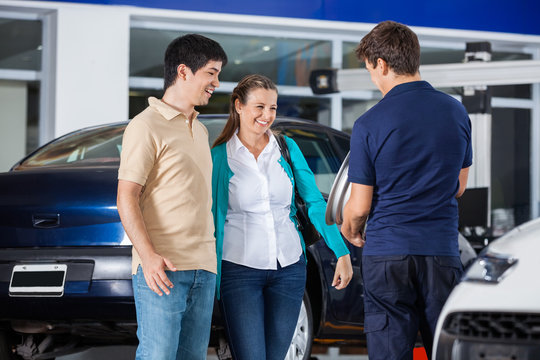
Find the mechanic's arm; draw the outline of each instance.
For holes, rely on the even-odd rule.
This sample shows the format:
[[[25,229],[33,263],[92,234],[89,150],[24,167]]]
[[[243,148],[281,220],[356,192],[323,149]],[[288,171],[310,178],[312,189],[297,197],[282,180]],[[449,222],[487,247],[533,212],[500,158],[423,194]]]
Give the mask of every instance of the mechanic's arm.
[[[462,196],[465,191],[467,184],[469,171],[469,167],[465,168],[460,169],[459,179],[459,188],[458,192],[455,197],[458,198]]]
[[[366,223],[371,207],[373,192],[373,186],[351,183],[351,192],[350,197],[344,208],[343,215],[343,223],[341,228],[341,232],[348,241],[355,246],[361,247],[366,243],[362,236],[362,233]]]
[[[147,285],[157,294],[162,296],[162,289],[168,296],[173,285],[166,275],[165,270],[166,267],[172,271],[176,271],[176,269],[169,259],[157,254],[149,237],[145,226],[141,210],[139,204],[139,199],[142,189],[142,185],[126,180],[118,180],[117,206],[122,224],[127,234],[141,259],[143,272]]]

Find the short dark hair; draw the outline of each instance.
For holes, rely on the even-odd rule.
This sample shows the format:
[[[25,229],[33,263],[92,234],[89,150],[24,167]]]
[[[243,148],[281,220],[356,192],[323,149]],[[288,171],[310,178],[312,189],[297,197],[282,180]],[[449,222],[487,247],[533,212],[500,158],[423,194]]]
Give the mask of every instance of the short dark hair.
[[[227,55],[219,43],[207,37],[197,34],[187,34],[173,40],[168,46],[165,53],[164,64],[164,91],[176,82],[177,74],[177,67],[181,64],[185,64],[194,73],[204,66],[210,61],[221,61],[223,67],[228,63]]]
[[[356,56],[361,61],[368,61],[372,66],[376,67],[378,58],[385,60],[389,67],[398,75],[413,75],[418,72],[420,64],[420,47],[418,39],[415,33],[408,26],[392,21],[384,21],[375,26],[367,35],[362,38],[356,50]]]

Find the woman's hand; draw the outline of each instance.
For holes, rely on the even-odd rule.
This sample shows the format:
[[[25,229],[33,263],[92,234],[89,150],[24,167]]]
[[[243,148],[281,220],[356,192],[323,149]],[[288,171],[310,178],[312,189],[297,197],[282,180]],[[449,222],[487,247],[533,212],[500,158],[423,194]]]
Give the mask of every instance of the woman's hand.
[[[338,290],[344,289],[348,285],[352,278],[353,274],[352,266],[350,256],[349,254],[342,256],[338,259],[332,285]]]

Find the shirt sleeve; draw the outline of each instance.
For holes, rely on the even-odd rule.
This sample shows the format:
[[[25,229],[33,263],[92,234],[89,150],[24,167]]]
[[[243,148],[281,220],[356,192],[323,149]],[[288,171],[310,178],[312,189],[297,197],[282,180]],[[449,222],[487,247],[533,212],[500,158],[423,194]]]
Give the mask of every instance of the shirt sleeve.
[[[375,182],[375,172],[373,162],[370,153],[369,147],[373,141],[370,138],[369,134],[361,125],[359,120],[357,120],[353,128],[350,143],[350,152],[348,176],[349,182],[373,186]]]
[[[322,236],[326,244],[334,253],[337,258],[350,253],[336,225],[327,225],[325,219],[326,207],[326,203],[316,184],[314,176],[297,144],[292,139],[285,137],[292,164],[292,170],[294,174],[295,184],[300,195],[306,204],[308,215],[311,222]]]
[[[156,159],[157,147],[149,127],[142,121],[134,119],[127,126],[123,136],[120,166],[119,168],[118,179],[134,182],[140,185],[144,186],[153,167]]]

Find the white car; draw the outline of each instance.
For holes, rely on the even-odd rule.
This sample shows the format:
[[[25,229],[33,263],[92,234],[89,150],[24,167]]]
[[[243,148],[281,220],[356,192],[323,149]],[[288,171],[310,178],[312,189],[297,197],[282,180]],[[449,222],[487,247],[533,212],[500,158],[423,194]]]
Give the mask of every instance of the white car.
[[[466,360],[473,359],[492,360],[513,359],[517,360],[530,359],[540,359],[540,217],[514,229],[486,247],[468,269],[462,281],[453,291],[447,301],[439,317],[434,340],[433,359],[440,360]]]

